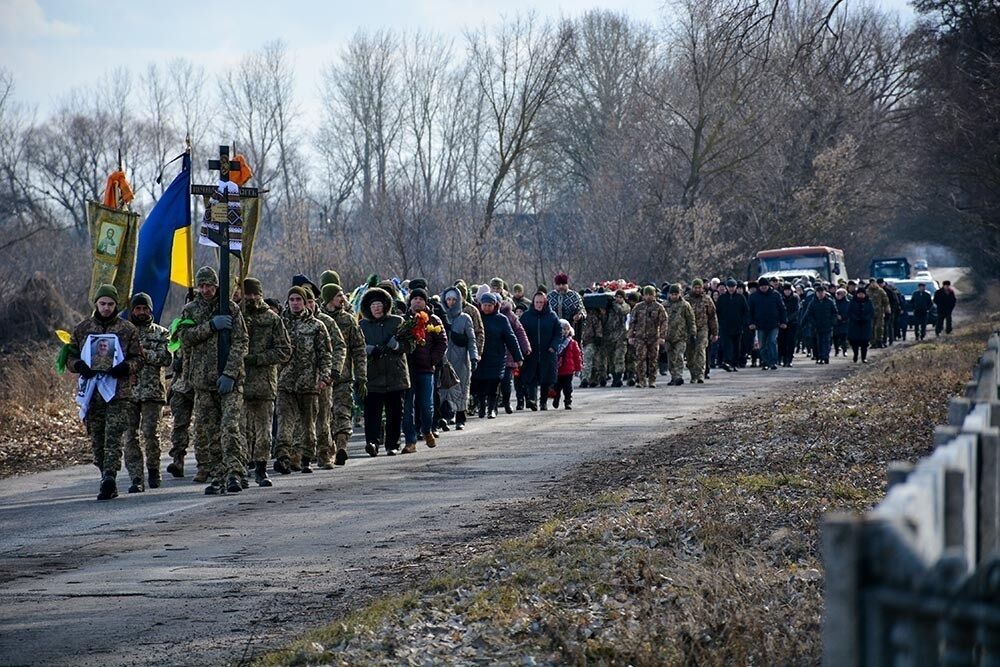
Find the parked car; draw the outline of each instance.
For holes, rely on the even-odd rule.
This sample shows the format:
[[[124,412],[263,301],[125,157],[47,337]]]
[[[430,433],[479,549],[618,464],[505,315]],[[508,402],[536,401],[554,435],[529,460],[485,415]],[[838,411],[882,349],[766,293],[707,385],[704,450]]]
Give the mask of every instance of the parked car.
[[[938,283],[930,278],[929,273],[925,279],[918,276],[912,279],[904,280],[893,280],[889,281],[895,286],[904,297],[905,301],[905,308],[908,316],[912,316],[913,311],[911,303],[911,297],[917,291],[919,283],[924,283],[928,292],[933,297],[934,292],[939,288]],[[929,323],[934,322],[936,318],[936,306],[932,305],[928,318]]]
[[[929,272],[929,268],[927,260],[923,259],[919,259],[914,262],[912,268],[915,273],[925,273]]]

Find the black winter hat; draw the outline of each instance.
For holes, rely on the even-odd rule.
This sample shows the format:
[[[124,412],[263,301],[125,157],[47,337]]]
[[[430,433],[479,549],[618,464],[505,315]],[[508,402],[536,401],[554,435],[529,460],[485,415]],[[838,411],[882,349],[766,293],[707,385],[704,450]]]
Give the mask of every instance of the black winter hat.
[[[150,309],[153,308],[152,300],[150,296],[143,292],[138,292],[132,296],[129,307],[134,308],[139,305],[143,305]]]
[[[413,291],[418,289],[427,290],[428,284],[426,280],[422,278],[411,278],[408,286],[412,294]],[[424,298],[426,299],[426,295]]]
[[[424,288],[418,287],[410,290],[409,297],[409,301],[416,297],[422,298],[425,302],[428,300],[428,296],[427,292]]]

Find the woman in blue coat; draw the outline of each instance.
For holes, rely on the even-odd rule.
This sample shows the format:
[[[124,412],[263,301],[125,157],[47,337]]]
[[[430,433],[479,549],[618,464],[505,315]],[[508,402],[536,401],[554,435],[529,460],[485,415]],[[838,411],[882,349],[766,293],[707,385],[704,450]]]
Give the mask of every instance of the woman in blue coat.
[[[867,354],[873,331],[874,311],[873,305],[867,297],[866,288],[858,287],[848,309],[848,319],[847,336],[853,351],[855,364],[860,356],[863,363],[867,363]]]
[[[538,409],[537,396],[540,387],[542,399],[542,409],[546,410],[548,388],[557,381],[557,361],[556,346],[562,335],[562,331],[558,318],[549,305],[547,295],[543,292],[538,292],[533,296],[532,307],[523,314],[520,321],[528,337],[532,352],[525,357],[520,376],[525,391],[527,407],[533,411]]]
[[[485,337],[485,343],[478,362],[472,375],[472,389],[479,417],[495,418],[497,414],[498,388],[506,367],[506,355],[508,350],[516,363],[523,360],[520,348],[510,323],[505,316],[499,313],[499,298],[494,293],[485,293],[480,298],[479,305],[481,310]]]

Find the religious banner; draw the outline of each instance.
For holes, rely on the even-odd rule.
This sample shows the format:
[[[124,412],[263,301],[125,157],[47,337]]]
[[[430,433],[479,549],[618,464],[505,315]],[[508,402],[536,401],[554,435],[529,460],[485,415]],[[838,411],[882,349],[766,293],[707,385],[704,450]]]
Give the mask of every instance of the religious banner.
[[[87,217],[92,246],[93,262],[92,276],[89,294],[93,295],[100,284],[112,284],[117,288],[120,298],[119,306],[127,304],[130,297],[136,258],[137,233],[139,216],[134,212],[106,207],[96,202],[87,201]]]
[[[242,249],[240,255],[240,284],[249,275],[251,261],[260,215],[260,199],[256,197],[241,197],[241,202],[243,222]]]

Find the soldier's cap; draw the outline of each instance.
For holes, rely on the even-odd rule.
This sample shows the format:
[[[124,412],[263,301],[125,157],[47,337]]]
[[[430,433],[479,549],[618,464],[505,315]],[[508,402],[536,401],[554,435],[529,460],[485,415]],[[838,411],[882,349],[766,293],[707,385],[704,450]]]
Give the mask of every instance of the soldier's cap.
[[[704,284],[703,280],[699,278],[695,278],[691,283],[691,287],[702,287]]]
[[[515,292],[519,292],[523,293],[524,291],[524,286],[521,284],[514,284],[512,287],[512,291]]]
[[[320,280],[320,286],[324,287],[329,284],[341,285],[341,281],[339,273],[333,270],[326,270],[321,273]]]
[[[421,298],[426,302],[428,299],[428,294],[426,290],[422,288],[418,287],[419,288],[411,289],[410,291],[408,300],[411,300],[416,297]]]
[[[619,297],[625,298],[626,296],[626,292],[621,289],[617,289],[614,294],[616,298]]]
[[[142,292],[138,292],[131,297],[130,304],[131,309],[137,307],[135,306],[143,305],[150,309],[153,309],[152,298],[146,293]]]
[[[219,286],[219,278],[217,273],[211,266],[204,266],[199,268],[196,274],[196,285],[210,285]]]
[[[252,277],[246,277],[243,282],[243,293],[246,295],[252,294],[257,295],[263,295],[263,289],[261,281]]]
[[[642,296],[652,295],[656,295],[656,288],[651,285],[647,285],[642,288]]]
[[[327,283],[322,286],[321,293],[321,299],[324,304],[328,303],[337,296],[343,293],[343,290],[338,283]]]
[[[293,286],[288,290],[287,297],[294,295],[300,296],[303,300],[307,300],[310,298],[307,293],[307,291],[304,287],[296,285],[297,286]]]
[[[505,289],[505,282],[500,277],[495,277],[490,280],[490,287],[497,289]]]
[[[670,285],[669,289],[669,293],[672,294],[680,294],[681,292],[681,286],[679,283],[675,283]]]
[[[734,278],[728,278],[725,283],[727,287],[736,287],[738,283],[737,282]]]
[[[98,287],[93,300],[96,304],[96,301],[103,297],[107,297],[113,299],[117,304],[119,300],[119,295],[115,286],[110,284],[103,284]]]

